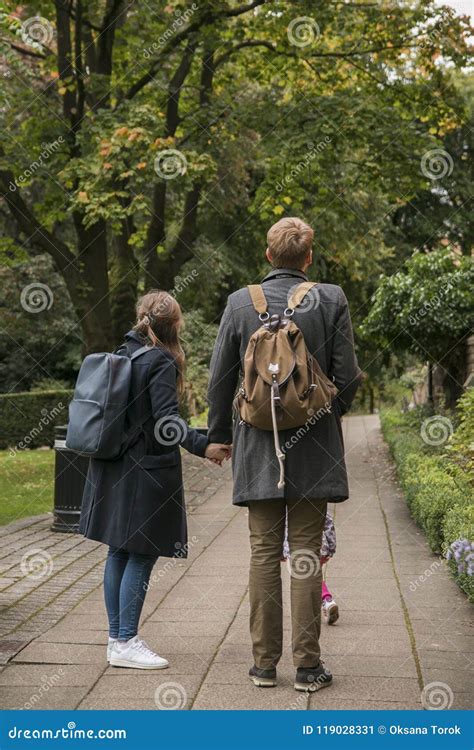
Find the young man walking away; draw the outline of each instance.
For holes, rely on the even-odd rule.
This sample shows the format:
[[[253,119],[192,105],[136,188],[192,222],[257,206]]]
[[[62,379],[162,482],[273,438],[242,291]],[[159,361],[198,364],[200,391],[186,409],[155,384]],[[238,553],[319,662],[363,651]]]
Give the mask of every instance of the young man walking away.
[[[212,357],[209,388],[209,438],[213,443],[233,443],[234,504],[248,507],[251,552],[250,575],[250,624],[254,663],[248,674],[257,687],[276,686],[276,668],[283,650],[281,559],[286,516],[288,512],[288,536],[291,553],[291,591],[292,651],[296,670],[295,689],[313,691],[331,684],[332,676],[320,660],[321,591],[320,550],[327,503],[344,501],[349,496],[340,419],[354,399],[360,375],[354,350],[353,335],[347,301],[341,288],[331,284],[309,284],[306,272],[312,261],[313,229],[298,218],[283,218],[268,230],[266,257],[272,268],[259,287],[242,288],[230,295],[221,322]],[[295,364],[292,349],[300,329],[309,356],[302,366],[301,347]],[[321,408],[307,408],[303,424],[298,404],[307,405],[325,393],[330,394]],[[233,410],[233,403],[240,375],[252,371],[241,389]],[[304,392],[297,390],[306,377]],[[252,383],[252,393],[248,393],[248,383]]]

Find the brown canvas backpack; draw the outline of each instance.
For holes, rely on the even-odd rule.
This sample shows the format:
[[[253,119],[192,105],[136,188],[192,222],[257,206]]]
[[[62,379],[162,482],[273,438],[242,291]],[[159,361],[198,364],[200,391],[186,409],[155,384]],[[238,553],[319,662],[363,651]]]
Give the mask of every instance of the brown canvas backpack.
[[[307,349],[302,332],[292,319],[295,309],[301,304],[309,290],[314,286],[315,282],[303,282],[296,287],[283,314],[270,316],[267,309],[267,302],[261,285],[248,285],[252,302],[262,324],[250,339],[245,353],[242,383],[236,397],[236,406],[243,422],[264,430],[272,430],[274,434],[275,448],[280,467],[279,489],[284,486],[284,455],[279,443],[278,431],[300,427],[308,423],[308,427],[331,407],[331,403],[337,392],[336,386],[323,372],[317,361]]]

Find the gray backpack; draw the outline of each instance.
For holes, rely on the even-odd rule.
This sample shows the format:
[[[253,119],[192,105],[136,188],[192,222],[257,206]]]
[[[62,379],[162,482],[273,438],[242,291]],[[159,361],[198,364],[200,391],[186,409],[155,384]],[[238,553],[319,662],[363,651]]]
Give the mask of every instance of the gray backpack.
[[[66,448],[95,459],[114,459],[120,457],[139,435],[144,423],[152,413],[147,414],[144,420],[129,431],[125,431],[125,421],[127,409],[129,403],[132,361],[151,349],[144,345],[133,354],[103,353],[94,353],[85,357],[79,372],[72,401],[69,406],[69,420],[66,439]],[[120,347],[118,351],[126,347]]]

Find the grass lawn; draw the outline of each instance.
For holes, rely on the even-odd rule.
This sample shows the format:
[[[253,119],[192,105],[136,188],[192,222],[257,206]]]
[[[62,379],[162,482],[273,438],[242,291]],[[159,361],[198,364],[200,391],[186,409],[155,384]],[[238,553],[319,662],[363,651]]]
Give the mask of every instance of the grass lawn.
[[[53,504],[54,474],[54,451],[50,449],[20,451],[13,457],[8,450],[0,450],[0,526],[20,518],[39,514],[52,510]]]

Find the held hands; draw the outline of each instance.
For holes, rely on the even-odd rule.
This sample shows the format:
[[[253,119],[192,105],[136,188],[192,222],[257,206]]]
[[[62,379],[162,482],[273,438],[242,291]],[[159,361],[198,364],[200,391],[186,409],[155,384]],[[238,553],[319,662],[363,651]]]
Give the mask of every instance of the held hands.
[[[232,447],[231,445],[215,443],[209,443],[205,451],[205,457],[215,463],[221,465],[223,461],[227,460],[231,457],[232,453]]]

